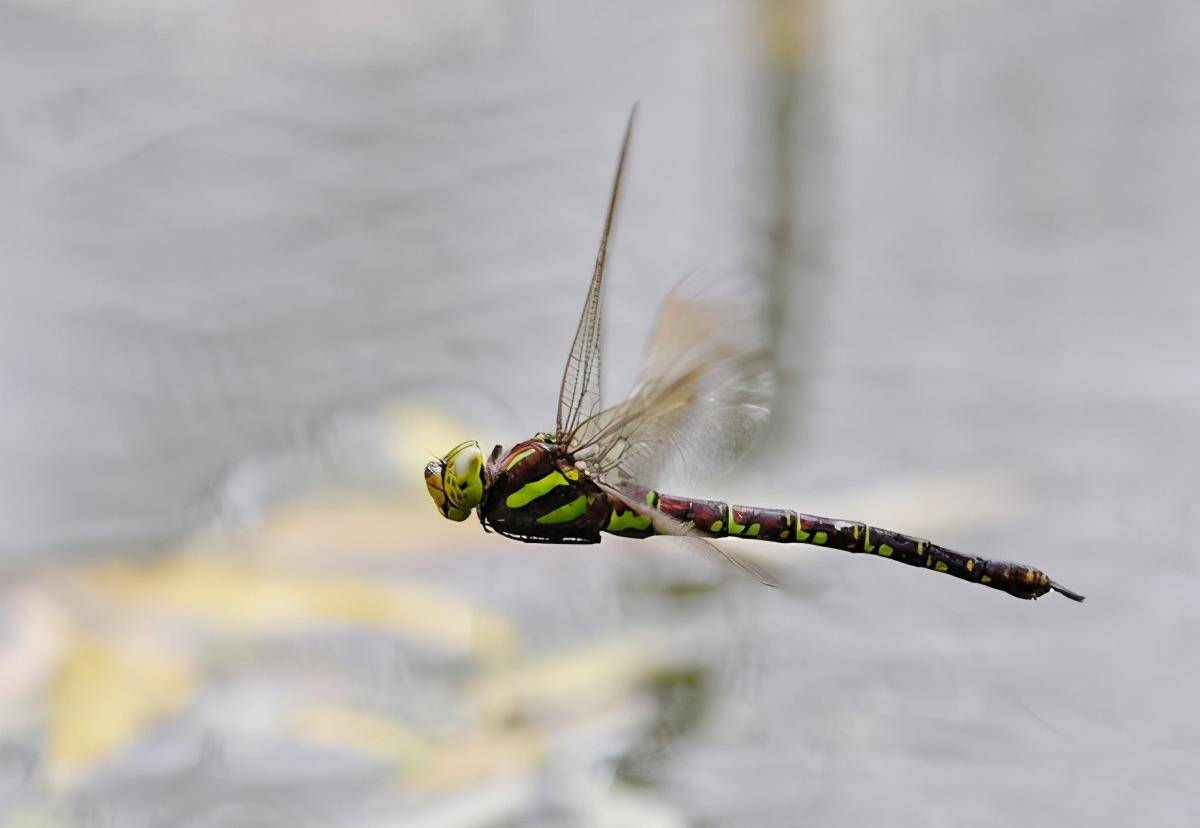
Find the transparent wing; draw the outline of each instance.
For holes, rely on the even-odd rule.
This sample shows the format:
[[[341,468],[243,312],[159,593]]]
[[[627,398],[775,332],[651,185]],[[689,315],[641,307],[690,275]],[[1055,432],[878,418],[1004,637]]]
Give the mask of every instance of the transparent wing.
[[[556,421],[557,435],[561,440],[576,429],[579,423],[596,414],[600,404],[602,287],[608,245],[613,226],[637,109],[636,103],[630,113],[623,140],[592,279],[587,297],[564,370],[559,397]]]
[[[634,481],[650,486],[670,463],[690,474],[714,473],[729,466],[749,445],[756,431],[769,415],[773,381],[758,291],[750,280],[700,272],[681,281],[665,299],[645,353],[640,377],[629,397],[580,424],[566,445],[593,477],[602,477],[615,485]]]
[[[596,483],[612,497],[618,499],[629,509],[642,516],[651,518],[652,525],[658,534],[681,538],[688,547],[712,559],[732,565],[742,574],[768,586],[779,587],[779,581],[770,571],[720,546],[710,538],[697,531],[690,523],[684,523],[649,505],[636,493],[624,491],[621,487],[598,479]]]

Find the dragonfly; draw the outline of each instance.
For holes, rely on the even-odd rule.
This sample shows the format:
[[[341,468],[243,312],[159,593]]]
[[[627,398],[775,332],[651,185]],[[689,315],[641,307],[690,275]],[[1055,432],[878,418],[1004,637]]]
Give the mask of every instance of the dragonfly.
[[[607,408],[601,405],[602,290],[609,248],[637,112],[635,104],[625,129],[591,282],[562,375],[554,431],[539,433],[506,449],[498,444],[486,458],[477,440],[464,441],[423,469],[427,488],[442,517],[463,522],[474,509],[484,530],[527,543],[595,544],[606,534],[628,538],[673,536],[725,560],[760,583],[778,585],[773,574],[715,541],[724,538],[814,545],[896,561],[995,589],[1022,599],[1036,599],[1053,591],[1077,602],[1085,599],[1032,566],[963,554],[930,541],[856,521],[826,518],[785,509],[746,506],[663,493],[647,484],[673,462],[692,469],[738,457],[769,412],[771,377],[769,354],[755,324],[753,305],[742,290],[713,291],[685,280],[663,300],[635,387],[625,399]]]

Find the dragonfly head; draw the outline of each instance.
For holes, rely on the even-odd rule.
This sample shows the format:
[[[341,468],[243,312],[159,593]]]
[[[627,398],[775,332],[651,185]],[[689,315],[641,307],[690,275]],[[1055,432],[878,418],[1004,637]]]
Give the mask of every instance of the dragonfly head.
[[[466,441],[454,447],[442,458],[429,462],[424,472],[428,491],[443,516],[454,521],[464,521],[469,515],[471,510],[482,501],[484,493],[484,457],[477,441]]]

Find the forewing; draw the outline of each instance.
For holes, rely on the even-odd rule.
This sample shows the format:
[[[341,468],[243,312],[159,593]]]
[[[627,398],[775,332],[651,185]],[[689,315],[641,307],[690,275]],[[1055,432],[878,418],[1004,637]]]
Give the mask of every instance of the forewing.
[[[557,435],[561,441],[576,429],[579,423],[596,414],[600,406],[602,286],[609,241],[613,229],[626,162],[637,110],[636,103],[630,114],[623,140],[592,279],[570,352],[564,370],[560,391],[556,422]]]
[[[696,529],[689,523],[685,523],[647,504],[638,494],[601,480],[594,481],[612,497],[618,500],[628,509],[644,517],[649,517],[656,532],[661,535],[673,536],[682,539],[688,547],[710,558],[733,566],[743,575],[767,586],[778,587],[779,583],[775,576],[766,569],[724,548]]]
[[[634,481],[649,485],[672,463],[691,476],[722,471],[743,453],[768,415],[773,384],[758,291],[749,279],[702,272],[682,280],[665,299],[645,353],[640,377],[630,396],[581,424],[566,445],[591,473],[617,484]]]

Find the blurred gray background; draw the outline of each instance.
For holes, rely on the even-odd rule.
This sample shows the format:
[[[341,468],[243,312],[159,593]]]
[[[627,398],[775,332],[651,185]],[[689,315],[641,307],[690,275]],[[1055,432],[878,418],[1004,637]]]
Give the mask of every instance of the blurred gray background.
[[[1189,530],[1196,515],[1200,218],[1200,11],[1188,2],[618,2],[180,2],[11,0],[0,6],[0,689],[0,825],[988,825],[1193,826],[1200,820],[1199,569]],[[635,99],[642,110],[606,291],[606,397],[628,388],[657,304],[676,278],[702,265],[745,270],[764,284],[781,386],[773,420],[755,452],[731,475],[693,493],[871,521],[984,556],[1030,561],[1089,599],[1026,602],[904,568],[803,547],[770,552],[789,582],[777,592],[720,576],[664,542],[530,550],[440,520],[423,490],[418,467],[462,438],[511,443],[552,425],[558,379],[590,270],[624,118]],[[379,587],[412,612],[372,611]],[[610,680],[610,696],[579,700]]]

